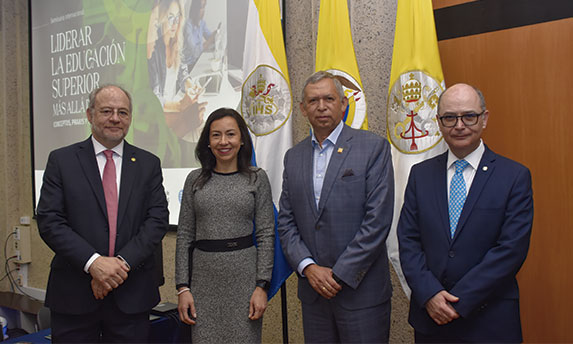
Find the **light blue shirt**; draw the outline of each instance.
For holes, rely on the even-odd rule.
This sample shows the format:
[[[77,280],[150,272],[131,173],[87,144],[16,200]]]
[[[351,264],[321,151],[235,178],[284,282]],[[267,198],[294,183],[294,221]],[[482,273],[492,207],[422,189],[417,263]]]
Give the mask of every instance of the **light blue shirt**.
[[[313,183],[315,202],[317,209],[319,204],[325,175],[333,152],[337,141],[345,124],[341,121],[325,140],[320,144],[312,132],[311,142],[313,147]],[[309,257],[302,260],[298,265],[297,270],[301,276],[304,276],[302,272],[308,265],[316,263],[312,258]]]
[[[213,34],[208,28],[204,20],[202,18],[197,26],[192,24],[191,20],[187,21],[184,28],[184,45],[182,51],[182,62],[187,65],[194,65],[197,61],[203,52],[203,41],[209,38]]]
[[[317,208],[318,209],[324,178],[329,162],[335,147],[336,143],[344,125],[342,121],[339,124],[321,144],[317,140],[313,131],[311,141],[313,148],[313,182],[315,201]]]

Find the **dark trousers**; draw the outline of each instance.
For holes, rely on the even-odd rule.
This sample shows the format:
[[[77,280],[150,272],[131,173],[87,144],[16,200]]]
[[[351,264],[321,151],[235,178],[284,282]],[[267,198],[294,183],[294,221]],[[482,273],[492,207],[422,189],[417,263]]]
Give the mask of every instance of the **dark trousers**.
[[[317,301],[311,304],[302,303],[303,324],[305,343],[388,343],[389,339],[390,317],[391,306],[389,300],[385,303],[364,309],[352,310],[345,309],[333,300],[328,300],[320,297]]]
[[[51,329],[52,342],[57,343],[141,343],[149,342],[149,333],[150,327],[149,312],[134,314],[125,314],[116,305],[112,295],[108,295],[104,300],[101,307],[97,311],[90,313],[77,315],[73,314],[64,314],[51,311]]]

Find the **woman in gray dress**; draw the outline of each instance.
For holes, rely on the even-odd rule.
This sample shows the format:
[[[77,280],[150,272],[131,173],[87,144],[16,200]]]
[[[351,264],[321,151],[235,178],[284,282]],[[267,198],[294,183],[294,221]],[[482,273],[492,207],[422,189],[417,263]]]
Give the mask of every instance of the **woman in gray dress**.
[[[267,292],[272,273],[274,246],[274,217],[270,184],[264,170],[251,166],[252,144],[248,129],[242,117],[233,109],[222,108],[213,112],[209,117],[199,139],[196,149],[196,155],[203,168],[192,171],[187,177],[183,192],[177,235],[176,254],[176,279],[179,317],[184,323],[192,325],[192,343],[215,342],[220,343],[243,342],[261,342],[262,317],[267,305]]]

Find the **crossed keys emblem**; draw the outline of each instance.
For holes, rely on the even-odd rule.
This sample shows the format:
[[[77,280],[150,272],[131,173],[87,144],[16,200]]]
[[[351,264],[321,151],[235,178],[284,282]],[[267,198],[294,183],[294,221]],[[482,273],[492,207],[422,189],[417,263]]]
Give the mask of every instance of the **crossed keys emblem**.
[[[433,79],[420,71],[415,71],[402,74],[393,85],[389,100],[387,124],[390,141],[401,151],[405,153],[418,153],[431,148],[441,139],[441,134],[435,117],[439,96],[444,88]]]

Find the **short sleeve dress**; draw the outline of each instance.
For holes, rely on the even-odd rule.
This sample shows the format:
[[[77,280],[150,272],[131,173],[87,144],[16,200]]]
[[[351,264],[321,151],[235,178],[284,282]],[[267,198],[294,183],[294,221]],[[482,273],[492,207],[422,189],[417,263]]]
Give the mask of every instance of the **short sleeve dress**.
[[[229,174],[213,173],[210,179],[201,189],[193,185],[200,173],[200,169],[192,171],[187,177],[183,192],[177,235],[176,254],[176,285],[188,284],[193,295],[197,314],[197,322],[192,327],[192,343],[261,342],[262,320],[253,321],[248,318],[250,300],[257,280],[270,281],[272,272],[274,248],[274,216],[270,183],[264,170],[253,168],[250,176],[239,172]],[[191,243],[197,240],[215,240],[237,238],[252,234],[254,222],[256,226],[255,236],[257,245],[245,249],[225,252],[205,252],[198,249],[193,250],[191,275],[189,279],[189,257],[188,250]]]

